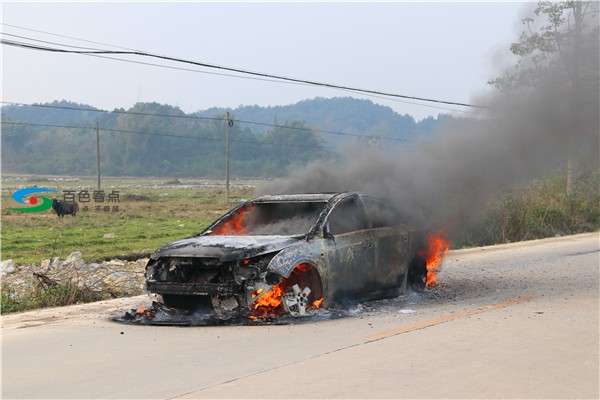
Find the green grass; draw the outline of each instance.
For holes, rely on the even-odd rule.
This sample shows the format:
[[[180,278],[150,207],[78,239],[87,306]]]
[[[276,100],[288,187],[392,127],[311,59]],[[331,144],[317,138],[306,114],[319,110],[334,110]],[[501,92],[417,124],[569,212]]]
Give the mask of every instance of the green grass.
[[[16,189],[29,186],[48,187],[61,190],[86,188],[91,191],[95,184],[92,180],[71,182],[58,182],[41,178],[22,182],[4,183],[2,189],[1,255],[3,260],[12,259],[18,264],[38,264],[44,259],[55,257],[65,258],[73,251],[80,251],[88,262],[117,258],[137,258],[148,255],[163,244],[196,234],[234,205],[224,203],[224,189],[210,188],[156,187],[156,180],[118,178],[104,181],[109,193],[113,188],[120,191],[120,212],[95,212],[92,206],[89,212],[80,212],[76,217],[66,216],[62,221],[50,210],[39,213],[23,213],[8,209],[17,205],[11,197]],[[598,230],[600,226],[600,200],[599,181],[600,173],[580,175],[573,198],[568,198],[565,193],[565,176],[560,176],[536,182],[521,190],[499,197],[485,212],[452,227],[450,231],[454,247],[478,246]],[[32,292],[17,296],[13,289],[3,283],[1,295],[1,312],[6,313],[99,300],[105,295],[71,286],[56,284],[49,286],[37,286]],[[252,197],[253,188],[248,187],[231,189],[232,203]],[[103,238],[108,232],[116,236],[111,239]]]
[[[3,188],[2,199],[2,225],[1,229],[2,243],[2,260],[12,259],[19,264],[38,264],[44,259],[55,257],[66,258],[72,251],[79,250],[87,261],[99,261],[104,259],[147,255],[159,247],[171,241],[187,237],[199,233],[209,224],[233,206],[225,204],[223,190],[219,189],[201,189],[167,188],[135,189],[119,188],[120,193],[119,212],[94,211],[94,203],[92,199],[88,212],[81,211],[83,203],[80,203],[80,210],[76,217],[66,216],[61,220],[50,210],[38,213],[24,213],[8,209],[17,205],[11,197],[15,189]],[[252,197],[252,189],[232,189],[232,201]],[[130,194],[144,195],[144,201],[126,200]],[[111,232],[116,237],[109,239],[103,236]],[[31,186],[37,183],[22,183],[20,187]],[[41,181],[37,186],[48,186],[48,182]],[[58,190],[64,190],[69,187],[66,183]],[[106,189],[107,194],[113,189]]]
[[[67,258],[72,251],[80,251],[87,262],[97,262],[113,258],[134,259],[146,256],[164,244],[199,233],[219,216],[235,206],[235,202],[252,197],[253,189],[249,187],[232,189],[230,195],[231,203],[225,204],[224,189],[214,188],[156,187],[157,182],[150,179],[130,179],[122,178],[111,180],[104,192],[109,193],[114,189],[120,191],[119,212],[94,211],[93,198],[89,205],[89,212],[82,212],[83,203],[79,203],[80,211],[76,217],[66,216],[61,221],[52,210],[36,213],[24,213],[8,209],[20,206],[11,198],[15,190],[25,187],[46,187],[60,191],[53,197],[62,198],[62,190],[74,189],[78,192],[83,188],[92,191],[95,184],[92,180],[71,182],[55,181],[39,178],[20,182],[4,182],[2,188],[1,256],[3,260],[11,259],[18,264],[40,264],[42,260],[54,257]],[[1,296],[1,313],[20,312],[38,308],[59,306],[105,299],[109,295],[68,284],[34,285],[30,293],[18,293],[9,285],[3,282]],[[113,233],[115,238],[103,238],[106,233]]]
[[[3,183],[2,196],[1,256],[3,260],[12,259],[19,264],[38,264],[44,259],[55,257],[66,258],[72,251],[79,250],[87,261],[99,261],[112,258],[133,258],[147,255],[163,244],[198,233],[235,204],[224,204],[224,188],[185,188],[186,180],[181,180],[181,185],[157,186],[166,182],[148,178],[110,178],[103,180],[107,193],[114,189],[120,191],[120,212],[95,212],[91,201],[89,212],[80,212],[76,217],[66,216],[62,221],[50,210],[39,213],[24,213],[8,210],[17,205],[11,197],[16,189],[28,186],[50,187],[59,190],[86,188],[92,192],[95,182],[91,179],[69,182],[30,178],[27,182]],[[484,213],[474,216],[473,220],[461,222],[450,229],[454,247],[476,246],[517,241],[596,230],[600,229],[600,215],[599,172],[589,172],[579,176],[573,199],[567,198],[565,191],[566,176],[558,176],[536,182],[518,191],[499,197]],[[248,186],[231,189],[231,203],[253,197],[252,181]],[[104,239],[106,233],[114,233],[115,239]],[[132,199],[142,197],[142,202]]]

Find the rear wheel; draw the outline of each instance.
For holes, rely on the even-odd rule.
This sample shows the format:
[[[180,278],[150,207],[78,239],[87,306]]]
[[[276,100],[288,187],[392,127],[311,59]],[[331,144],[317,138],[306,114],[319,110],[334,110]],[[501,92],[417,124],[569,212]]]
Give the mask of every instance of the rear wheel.
[[[418,255],[414,257],[409,266],[408,275],[408,287],[417,292],[422,293],[426,287],[427,273],[426,260],[421,256]]]

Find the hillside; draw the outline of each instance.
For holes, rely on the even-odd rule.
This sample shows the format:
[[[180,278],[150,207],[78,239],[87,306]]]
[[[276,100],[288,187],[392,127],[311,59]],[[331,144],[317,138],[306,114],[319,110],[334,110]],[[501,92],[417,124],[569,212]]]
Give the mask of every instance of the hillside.
[[[228,111],[232,112],[240,120],[259,122],[263,124],[277,124],[284,121],[301,120],[309,126],[325,131],[342,132],[369,136],[373,135],[400,138],[408,138],[420,131],[420,126],[411,115],[401,115],[395,112],[391,108],[375,104],[372,101],[346,97],[332,99],[318,98],[306,100],[291,105],[267,107],[251,106],[241,106],[233,110],[213,108],[195,114],[203,116],[221,115]],[[254,129],[259,132],[268,128],[259,126]]]
[[[89,175],[95,172],[95,122],[99,122],[101,143],[101,168],[104,174],[119,176],[181,176],[222,177],[224,172],[225,128],[224,116],[228,110],[234,121],[230,129],[231,139],[231,175],[243,177],[270,177],[284,174],[289,166],[301,164],[323,157],[335,157],[337,146],[343,142],[359,140],[363,136],[406,140],[435,131],[445,121],[453,118],[446,115],[417,122],[410,116],[397,114],[391,108],[375,104],[370,101],[347,97],[329,99],[319,98],[302,101],[292,105],[271,107],[241,106],[232,110],[213,108],[187,115],[177,107],[155,103],[138,103],[128,110],[120,109],[106,112],[88,105],[62,101],[39,105],[23,106],[10,105],[2,108],[2,168],[5,173],[64,174]],[[370,145],[379,141],[366,140]],[[401,144],[398,140],[386,143]]]

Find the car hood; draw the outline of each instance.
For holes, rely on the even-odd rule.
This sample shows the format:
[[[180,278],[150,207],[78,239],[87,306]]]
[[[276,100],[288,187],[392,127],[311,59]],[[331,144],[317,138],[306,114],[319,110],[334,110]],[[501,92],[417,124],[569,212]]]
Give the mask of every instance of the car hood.
[[[282,250],[300,242],[306,238],[303,236],[203,236],[193,237],[176,241],[168,244],[158,249],[150,258],[155,259],[162,257],[197,257],[218,258],[222,261],[230,261],[253,257]]]

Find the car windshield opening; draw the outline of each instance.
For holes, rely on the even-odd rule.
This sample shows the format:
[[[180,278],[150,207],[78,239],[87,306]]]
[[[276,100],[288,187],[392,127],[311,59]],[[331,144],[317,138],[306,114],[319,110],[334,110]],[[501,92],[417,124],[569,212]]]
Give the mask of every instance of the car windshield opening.
[[[253,236],[264,235],[303,235],[309,232],[326,203],[322,202],[278,202],[260,203],[248,203],[234,212],[212,228],[210,235],[249,235]]]

